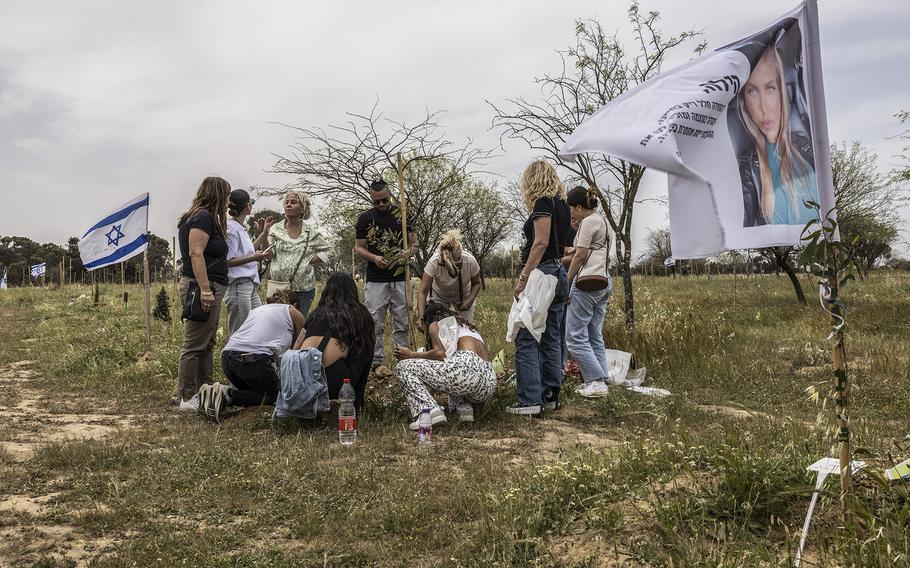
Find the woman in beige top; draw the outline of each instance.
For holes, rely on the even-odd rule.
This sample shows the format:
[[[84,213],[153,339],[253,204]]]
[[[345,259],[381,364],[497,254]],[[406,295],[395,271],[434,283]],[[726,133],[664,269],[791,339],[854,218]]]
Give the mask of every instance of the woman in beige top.
[[[566,201],[569,206],[573,222],[578,224],[573,253],[563,260],[569,263],[568,278],[571,285],[566,322],[566,345],[581,373],[584,383],[576,392],[588,398],[607,395],[608,367],[603,336],[603,324],[606,308],[613,288],[608,272],[609,250],[609,233],[605,221],[596,211],[598,201],[595,196],[584,187],[575,187],[567,193]],[[583,282],[578,279],[580,275],[586,277]]]
[[[474,320],[474,302],[481,288],[480,269],[479,264],[475,258],[464,250],[461,241],[461,232],[457,229],[453,229],[444,234],[440,241],[437,253],[432,256],[427,263],[422,277],[418,295],[417,328],[424,333],[423,315],[428,302],[441,303],[452,307],[459,317],[470,323]]]

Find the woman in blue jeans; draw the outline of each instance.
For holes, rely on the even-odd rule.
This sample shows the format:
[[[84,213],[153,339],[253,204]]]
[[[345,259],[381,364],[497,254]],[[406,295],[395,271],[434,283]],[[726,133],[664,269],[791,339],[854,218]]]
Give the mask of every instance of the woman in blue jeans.
[[[603,336],[603,323],[606,307],[612,291],[612,283],[608,274],[609,251],[609,233],[605,220],[595,212],[598,202],[594,193],[583,187],[574,187],[568,194],[566,200],[577,228],[572,254],[565,259],[569,263],[568,280],[571,284],[570,295],[566,321],[566,341],[568,349],[580,371],[584,384],[575,391],[585,397],[599,397],[607,394],[608,367]]]
[[[524,290],[531,273],[536,269],[547,275],[555,275],[560,282],[558,288],[567,289],[566,271],[561,262],[571,229],[569,208],[565,200],[565,188],[553,167],[547,161],[537,160],[528,166],[521,178],[522,197],[530,214],[523,227],[525,243],[521,252],[522,269],[513,292],[517,299]],[[554,410],[558,408],[558,399],[563,377],[562,352],[562,323],[566,299],[555,298],[547,310],[546,326],[539,341],[526,329],[521,329],[515,339],[516,349],[515,360],[517,391],[517,402],[505,410],[512,414],[537,415],[543,410]]]

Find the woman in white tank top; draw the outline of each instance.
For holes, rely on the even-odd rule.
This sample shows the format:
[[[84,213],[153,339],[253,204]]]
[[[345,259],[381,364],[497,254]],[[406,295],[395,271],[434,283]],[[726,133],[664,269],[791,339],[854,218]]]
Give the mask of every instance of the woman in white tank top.
[[[455,413],[462,422],[473,422],[473,405],[488,402],[496,389],[496,375],[489,362],[490,357],[482,337],[473,326],[462,320],[444,304],[432,303],[424,310],[424,324],[427,335],[427,351],[418,352],[402,347],[395,347],[395,357],[400,360],[396,367],[396,373],[404,391],[413,420],[409,429],[418,430],[417,418],[422,410],[429,409],[433,425],[437,426],[448,422],[445,413],[437,403],[431,391],[448,394],[449,410]]]

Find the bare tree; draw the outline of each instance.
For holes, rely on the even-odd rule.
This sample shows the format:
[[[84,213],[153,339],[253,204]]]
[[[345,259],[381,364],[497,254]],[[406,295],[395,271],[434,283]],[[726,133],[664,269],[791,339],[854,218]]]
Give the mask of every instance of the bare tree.
[[[597,154],[579,155],[575,163],[565,164],[559,161],[558,152],[567,138],[583,120],[629,89],[658,75],[668,52],[696,38],[700,33],[690,30],[666,38],[658,28],[659,12],[642,13],[637,2],[633,2],[627,13],[635,41],[633,49],[628,51],[617,35],[608,35],[599,22],[591,20],[576,22],[576,45],[560,53],[562,61],[562,72],[535,78],[541,90],[541,100],[537,102],[520,97],[508,100],[508,109],[488,102],[494,110],[493,127],[499,129],[504,137],[520,139],[552,161],[568,169],[575,178],[582,180],[597,191],[608,222],[616,234],[615,247],[624,283],[626,326],[634,327],[634,299],[632,285],[631,255],[633,210],[645,168],[627,161]],[[702,43],[695,46],[695,52],[700,53],[706,45]]]
[[[452,175],[441,180],[435,191],[443,192],[454,183],[460,183],[460,177],[471,167],[483,163],[490,155],[490,151],[474,148],[470,141],[458,147],[446,139],[437,120],[440,112],[427,112],[419,122],[410,124],[385,118],[379,110],[377,101],[368,114],[347,113],[347,122],[341,125],[330,125],[326,128],[304,128],[278,123],[299,133],[298,139],[292,146],[288,155],[273,154],[277,160],[270,172],[297,176],[297,181],[289,187],[302,189],[314,196],[326,195],[334,200],[369,203],[369,186],[371,182],[397,167],[397,154],[402,152],[406,174],[416,163],[444,157],[450,163]],[[268,188],[256,188],[260,195],[280,194],[284,189]],[[389,185],[396,185],[397,178],[390,176]]]
[[[670,230],[666,226],[658,229],[649,229],[645,242],[645,253],[650,261],[658,263],[663,263],[666,258],[672,256],[671,245]]]

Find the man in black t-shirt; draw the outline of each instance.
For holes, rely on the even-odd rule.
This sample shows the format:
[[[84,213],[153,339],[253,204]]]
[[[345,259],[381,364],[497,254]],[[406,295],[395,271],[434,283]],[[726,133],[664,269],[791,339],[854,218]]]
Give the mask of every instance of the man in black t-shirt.
[[[373,357],[373,368],[382,363],[383,353],[383,335],[387,309],[391,307],[393,328],[393,341],[395,346],[408,346],[408,317],[405,299],[405,279],[402,265],[387,257],[401,252],[403,247],[401,220],[394,210],[388,185],[382,179],[371,183],[370,192],[373,208],[360,214],[355,225],[355,253],[367,262],[365,293],[365,303],[374,320],[376,341]],[[409,229],[408,234],[409,249],[402,256],[408,260],[417,250],[416,235]]]

